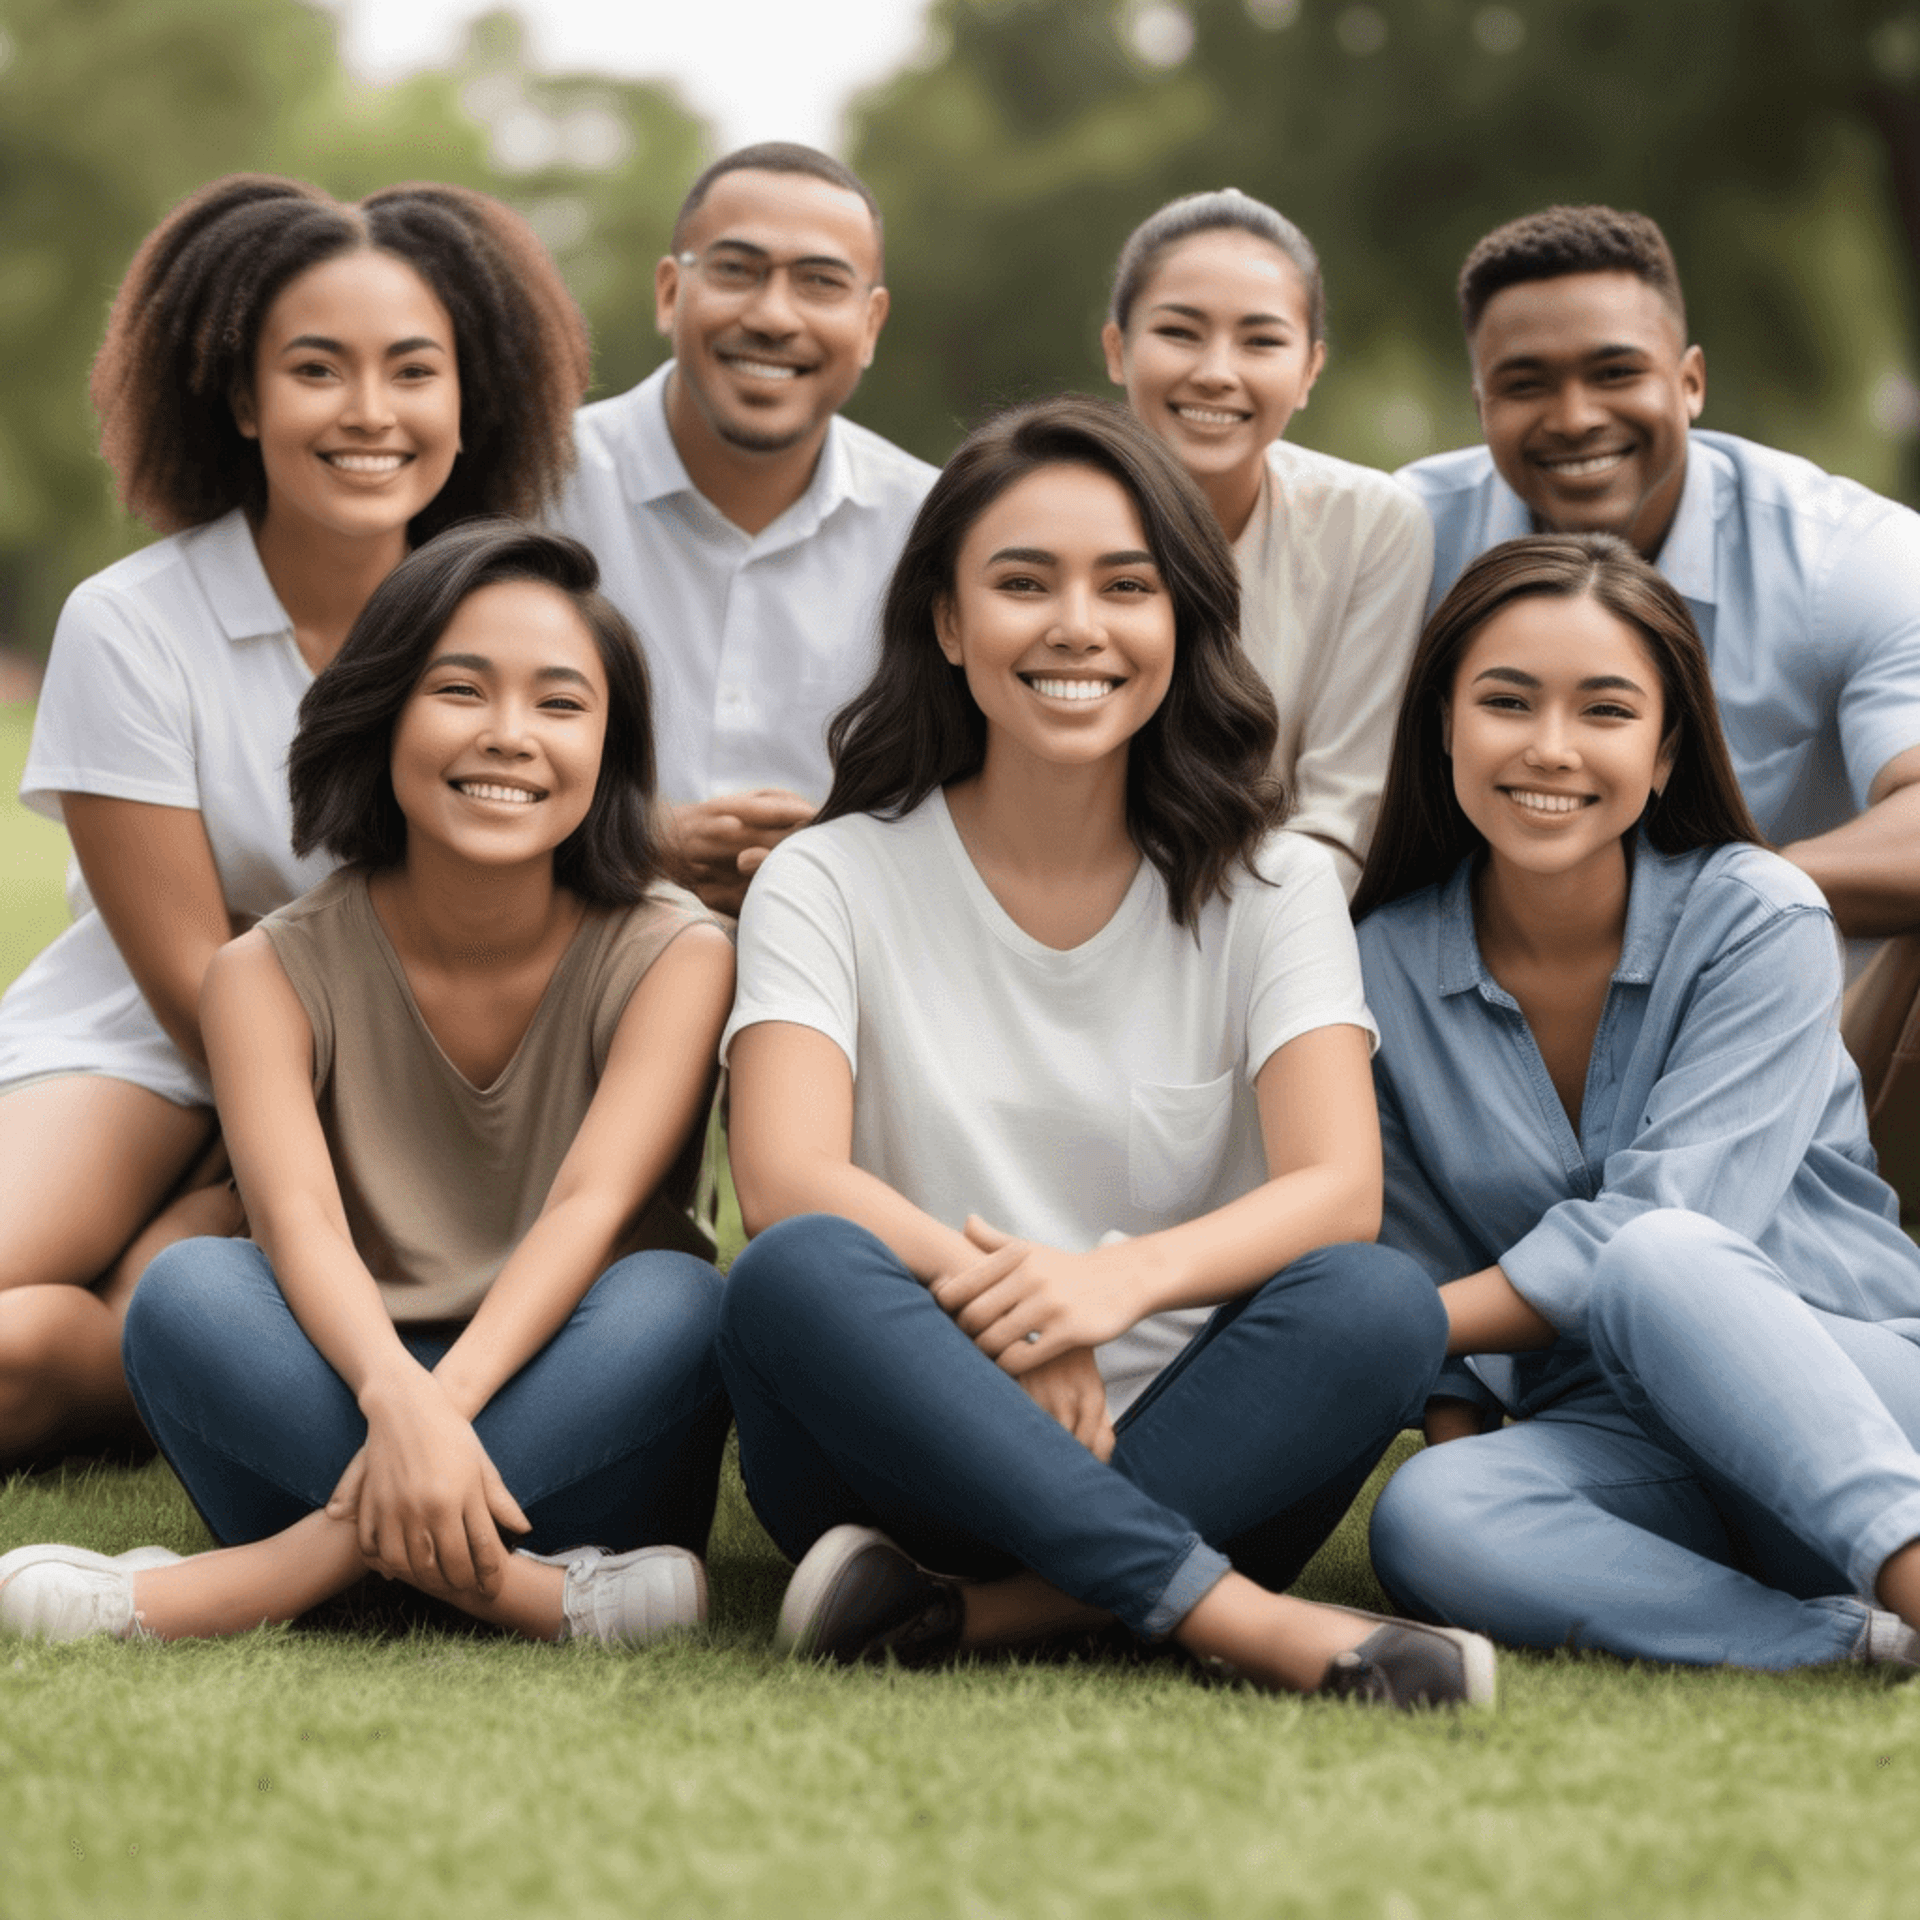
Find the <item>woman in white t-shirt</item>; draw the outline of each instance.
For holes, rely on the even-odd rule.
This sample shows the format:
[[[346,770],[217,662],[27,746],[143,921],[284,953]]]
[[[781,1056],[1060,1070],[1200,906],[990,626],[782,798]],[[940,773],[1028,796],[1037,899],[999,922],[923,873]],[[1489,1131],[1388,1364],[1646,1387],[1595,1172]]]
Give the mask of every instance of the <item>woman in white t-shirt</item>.
[[[127,507],[168,537],[86,581],[66,603],[52,648],[21,797],[66,826],[77,858],[76,919],[0,1001],[0,1461],[134,1427],[118,1354],[124,1303],[151,1253],[183,1233],[232,1230],[236,1208],[225,1186],[203,1186],[214,1123],[197,1010],[203,973],[224,940],[324,877],[328,860],[292,853],[284,761],[300,699],[376,586],[415,542],[472,513],[533,510],[553,491],[570,456],[569,422],[588,370],[585,329],[548,256],[524,221],[484,195],[441,185],[387,189],[352,207],[290,180],[234,175],[191,196],[147,238],[119,290],[91,382],[106,456]]]
[[[1416,498],[1385,474],[1283,440],[1292,415],[1304,408],[1326,358],[1324,284],[1316,251],[1292,221],[1241,191],[1228,189],[1185,196],[1159,209],[1130,236],[1119,257],[1102,345],[1110,376],[1203,490],[1234,550],[1242,582],[1241,643],[1274,694],[1281,717],[1273,765],[1295,792],[1289,828],[1327,844],[1346,892],[1357,884],[1383,782],[1398,701],[1429,590],[1433,544],[1430,520]]]
[[[1011,413],[971,436],[928,495],[889,589],[877,674],[831,731],[837,776],[819,824],[783,843],[757,875],[742,918],[739,992],[728,1031],[734,1175],[752,1240],[730,1275],[720,1343],[750,1497],[777,1542],[800,1561],[781,1612],[781,1643],[805,1656],[926,1662],[1111,1616],[1274,1687],[1358,1694],[1399,1704],[1491,1699],[1488,1643],[1295,1601],[1278,1593],[1324,1538],[1441,1363],[1432,1290],[1406,1261],[1371,1244],[1381,1205],[1366,1012],[1344,900],[1324,851],[1276,826],[1286,797],[1269,773],[1274,705],[1236,645],[1233,559],[1204,501],[1154,437],[1120,407],[1063,399]]]

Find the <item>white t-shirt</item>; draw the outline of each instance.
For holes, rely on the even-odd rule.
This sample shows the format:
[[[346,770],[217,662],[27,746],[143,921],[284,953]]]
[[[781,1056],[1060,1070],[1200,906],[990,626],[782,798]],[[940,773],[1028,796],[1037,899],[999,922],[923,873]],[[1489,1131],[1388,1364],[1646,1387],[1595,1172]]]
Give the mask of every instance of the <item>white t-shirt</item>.
[[[578,461],[552,522],[596,553],[606,594],[639,631],[651,674],[661,796],[676,805],[766,785],[786,787],[817,803],[832,781],[824,731],[832,713],[864,685],[876,662],[878,611],[909,527],[937,470],[844,417],[832,420],[806,492],[771,524],[752,536],[726,518],[694,485],[672,441],[663,404],[671,361],[634,389],[580,410],[574,423]]]
[[[1090,1250],[1110,1233],[1142,1235],[1204,1215],[1267,1179],[1253,1080],[1269,1056],[1303,1031],[1348,1023],[1372,1032],[1344,899],[1326,850],[1293,834],[1275,834],[1259,858],[1263,881],[1238,872],[1230,898],[1209,901],[1193,931],[1174,925],[1159,873],[1145,860],[1111,921],[1082,946],[1059,952],[1031,938],[1007,915],[977,872],[938,793],[897,823],[856,815],[804,830],[777,848],[756,876],[740,922],[738,997],[722,1043],[757,1022],[786,1021],[821,1031],[844,1051],[854,1074],[852,1161],[954,1229],[974,1212],[1010,1233],[1069,1250]],[[1208,1308],[1157,1315],[1096,1352],[1112,1412],[1121,1412],[1208,1318]]]
[[[58,821],[61,791],[74,791],[200,812],[229,910],[245,926],[325,879],[334,862],[325,854],[294,860],[285,763],[300,700],[313,679],[261,564],[245,517],[240,511],[157,543],[85,580],[69,598],[56,628],[20,795],[27,807]],[[32,962],[0,1002],[0,1087],[42,1073],[84,1072],[125,1079],[182,1104],[212,1104],[207,1075],[172,1046],[128,970],[74,867],[67,885],[75,922]]]
[[[1357,884],[1380,798],[1406,673],[1422,622],[1433,562],[1433,527],[1417,496],[1383,473],[1278,440],[1267,449],[1267,469],[1253,515],[1234,547],[1242,582],[1242,644],[1280,706],[1280,731],[1274,766],[1293,786],[1296,801],[1288,830],[1315,837],[1334,850],[1338,874],[1349,895]]]

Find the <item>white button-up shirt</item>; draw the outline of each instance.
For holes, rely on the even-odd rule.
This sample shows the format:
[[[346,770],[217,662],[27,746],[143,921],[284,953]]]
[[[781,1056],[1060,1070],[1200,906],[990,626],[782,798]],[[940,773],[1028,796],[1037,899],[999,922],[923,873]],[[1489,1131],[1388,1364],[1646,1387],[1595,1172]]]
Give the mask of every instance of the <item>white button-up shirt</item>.
[[[880,603],[912,519],[937,470],[866,429],[838,416],[831,422],[810,483],[801,497],[759,534],[747,534],[696,489],[671,439],[664,408],[671,361],[633,390],[583,409],[576,417],[577,466],[554,523],[592,549],[601,567],[603,589],[640,632],[652,678],[660,794],[677,805],[762,786],[786,787],[817,803],[831,784],[824,729],[831,714],[864,685],[875,663]]]

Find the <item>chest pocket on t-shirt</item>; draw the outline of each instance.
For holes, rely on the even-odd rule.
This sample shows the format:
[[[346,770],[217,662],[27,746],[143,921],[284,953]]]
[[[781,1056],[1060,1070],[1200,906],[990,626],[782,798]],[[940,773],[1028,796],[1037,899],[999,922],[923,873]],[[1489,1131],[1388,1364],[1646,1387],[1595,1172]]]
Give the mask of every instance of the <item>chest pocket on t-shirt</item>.
[[[1135,1207],[1151,1213],[1188,1217],[1215,1184],[1229,1137],[1236,1090],[1235,1069],[1198,1085],[1135,1083],[1131,1087],[1128,1148],[1130,1199]]]

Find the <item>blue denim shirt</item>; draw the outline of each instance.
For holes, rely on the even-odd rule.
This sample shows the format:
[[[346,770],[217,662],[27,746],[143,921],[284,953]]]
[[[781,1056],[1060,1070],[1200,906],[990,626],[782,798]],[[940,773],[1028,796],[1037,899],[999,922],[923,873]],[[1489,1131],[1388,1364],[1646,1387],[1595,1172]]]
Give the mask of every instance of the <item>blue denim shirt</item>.
[[[1830,830],[1864,809],[1873,779],[1894,756],[1920,743],[1920,515],[1802,459],[1725,433],[1692,432],[1682,497],[1656,564],[1686,600],[1705,644],[1736,775],[1763,833],[1777,845]],[[1436,543],[1430,612],[1472,558],[1502,540],[1534,532],[1528,510],[1479,447],[1419,460],[1396,476],[1422,497],[1434,522]]]
[[[1601,1248],[1628,1220],[1655,1208],[1684,1208],[1710,1217],[1754,1241],[1808,1303],[1853,1319],[1910,1322],[1900,1330],[1920,1339],[1920,1252],[1899,1227],[1897,1198],[1875,1172],[1857,1074],[1838,1037],[1841,962],[1832,919],[1814,884],[1782,858],[1745,844],[1664,857],[1642,841],[1635,847],[1625,937],[1597,1030],[1576,1135],[1520,1008],[1485,969],[1474,929],[1468,862],[1445,883],[1381,907],[1358,930],[1368,998],[1383,1038],[1374,1065],[1387,1166],[1383,1241],[1411,1253],[1440,1283],[1494,1264],[1562,1337],[1546,1355],[1477,1357],[1473,1369],[1512,1411],[1531,1411],[1591,1376],[1584,1343],[1589,1276]]]

